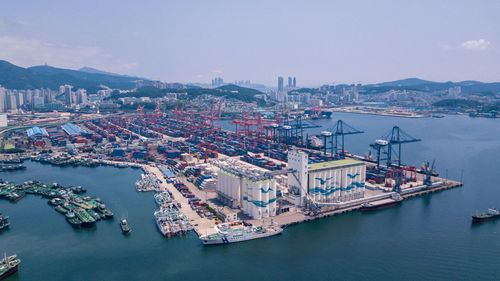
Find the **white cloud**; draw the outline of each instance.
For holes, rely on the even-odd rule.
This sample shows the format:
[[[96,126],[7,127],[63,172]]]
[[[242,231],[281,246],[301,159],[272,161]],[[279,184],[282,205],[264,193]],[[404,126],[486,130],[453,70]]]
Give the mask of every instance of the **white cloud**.
[[[127,74],[125,72],[136,67],[137,63],[121,61],[104,52],[101,48],[93,46],[72,46],[64,44],[55,44],[41,41],[34,39],[28,39],[10,36],[0,36],[0,59],[25,67],[47,63],[47,64],[58,67],[77,69],[84,66],[94,67],[103,70]]]
[[[469,40],[462,43],[461,42],[461,47],[464,49],[468,50],[483,51],[487,49],[490,45],[490,42],[487,41],[483,39],[478,39],[480,40]]]
[[[215,74],[221,74],[224,72],[221,70],[212,70],[212,73]]]

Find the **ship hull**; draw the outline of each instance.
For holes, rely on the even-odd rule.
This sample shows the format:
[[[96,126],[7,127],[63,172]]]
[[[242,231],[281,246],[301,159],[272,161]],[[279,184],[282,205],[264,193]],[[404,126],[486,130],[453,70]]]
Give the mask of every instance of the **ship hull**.
[[[17,202],[21,199],[25,197],[26,195],[27,194],[23,194],[15,198],[11,199],[9,200],[14,203]]]
[[[378,205],[370,206],[362,206],[360,209],[360,211],[365,212],[374,211],[388,208],[401,204],[401,201],[396,201],[392,202]]]
[[[491,215],[493,216],[485,217],[477,217],[473,216],[472,218],[472,222],[474,223],[478,223],[482,222],[495,220],[499,218],[500,216],[500,215]]]
[[[282,229],[276,231],[257,234],[256,234],[249,236],[240,235],[242,236],[223,237],[220,237],[216,239],[205,240],[200,238],[201,239],[203,244],[206,245],[213,245],[224,244],[242,242],[246,241],[251,240],[268,237],[280,234],[282,231]]]
[[[10,276],[18,271],[18,265],[16,265],[0,276],[0,280],[3,280]]]

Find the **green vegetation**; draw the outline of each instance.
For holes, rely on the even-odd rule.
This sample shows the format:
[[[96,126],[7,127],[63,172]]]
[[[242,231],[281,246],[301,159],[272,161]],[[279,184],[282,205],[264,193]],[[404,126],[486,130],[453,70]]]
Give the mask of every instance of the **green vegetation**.
[[[9,142],[5,142],[3,146],[0,150],[0,153],[4,154],[16,153],[20,153],[24,152],[24,150],[17,148],[11,143]]]
[[[6,61],[0,60],[0,85],[6,88],[13,89],[26,89],[47,88],[55,90],[59,88],[60,85],[69,84],[77,88],[84,88],[90,93],[95,93],[100,87],[100,85],[105,85],[112,88],[131,89],[135,87],[134,81],[140,79],[136,77],[119,76],[97,73],[90,73],[82,71],[58,68],[47,66],[36,66],[27,68],[23,68],[12,64]]]
[[[432,104],[437,107],[459,108],[474,108],[479,106],[483,104],[476,101],[471,100],[459,99],[445,99]]]
[[[121,94],[114,91],[108,99],[115,100],[119,98],[132,97],[141,98],[139,97],[159,98],[164,96],[168,93],[187,93],[187,98],[179,97],[179,99],[190,99],[204,95],[209,95],[217,97],[222,97],[231,98],[245,102],[257,102],[259,105],[264,106],[271,104],[270,102],[266,103],[261,99],[254,96],[257,95],[264,95],[264,93],[254,89],[237,86],[232,84],[219,87],[214,89],[202,88],[172,89],[160,89],[152,87],[143,87],[136,90],[137,91]]]
[[[308,93],[315,94],[320,92],[319,89],[320,88],[298,88],[300,89],[295,89],[288,92],[288,94],[294,95],[295,94],[304,93]]]
[[[135,110],[140,106],[144,106],[144,111],[149,112],[147,111],[152,111],[156,108],[157,104],[152,102],[138,102],[138,103],[122,105],[121,109],[125,111],[131,111]],[[168,103],[166,104],[160,104],[160,110],[163,112],[167,110],[172,110],[170,109],[176,108],[174,107],[180,103]]]

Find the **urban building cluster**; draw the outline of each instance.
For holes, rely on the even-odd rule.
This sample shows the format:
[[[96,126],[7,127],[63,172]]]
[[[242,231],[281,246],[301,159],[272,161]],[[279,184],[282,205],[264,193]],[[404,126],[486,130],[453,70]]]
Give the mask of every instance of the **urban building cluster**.
[[[5,113],[10,112],[17,113],[18,109],[25,108],[34,109],[44,107],[48,107],[57,108],[56,101],[57,92],[49,89],[20,90],[12,89],[6,89],[0,86],[0,112]]]

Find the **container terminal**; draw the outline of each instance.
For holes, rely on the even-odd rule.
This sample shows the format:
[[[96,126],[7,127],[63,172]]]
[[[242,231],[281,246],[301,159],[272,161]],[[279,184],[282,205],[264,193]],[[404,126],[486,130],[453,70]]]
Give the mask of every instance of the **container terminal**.
[[[161,207],[154,217],[162,234],[170,237],[177,227],[187,230],[193,229],[201,237],[225,232],[227,228],[216,227],[220,223],[272,229],[354,210],[371,211],[402,204],[407,198],[461,186],[461,182],[440,177],[434,170],[434,161],[427,161],[420,167],[405,165],[402,158],[404,150],[411,148],[411,143],[421,141],[395,125],[383,138],[373,141],[369,148],[370,152],[363,156],[350,154],[345,148],[350,140],[363,133],[339,119],[333,128],[309,135],[307,130],[318,127],[299,116],[277,115],[273,120],[258,114],[244,114],[228,123],[235,127],[232,131],[221,129],[221,109],[212,104],[210,111],[186,110],[181,106],[166,113],[157,110],[145,114],[140,106],[136,114],[107,116],[58,126],[9,132],[17,146],[24,147],[28,152],[1,161],[22,161],[28,159],[54,165],[88,166],[111,165],[121,168],[130,167],[142,169],[144,174],[136,184],[138,191],[149,191],[168,194],[175,202],[173,212]],[[177,217],[186,219],[178,223]]]

